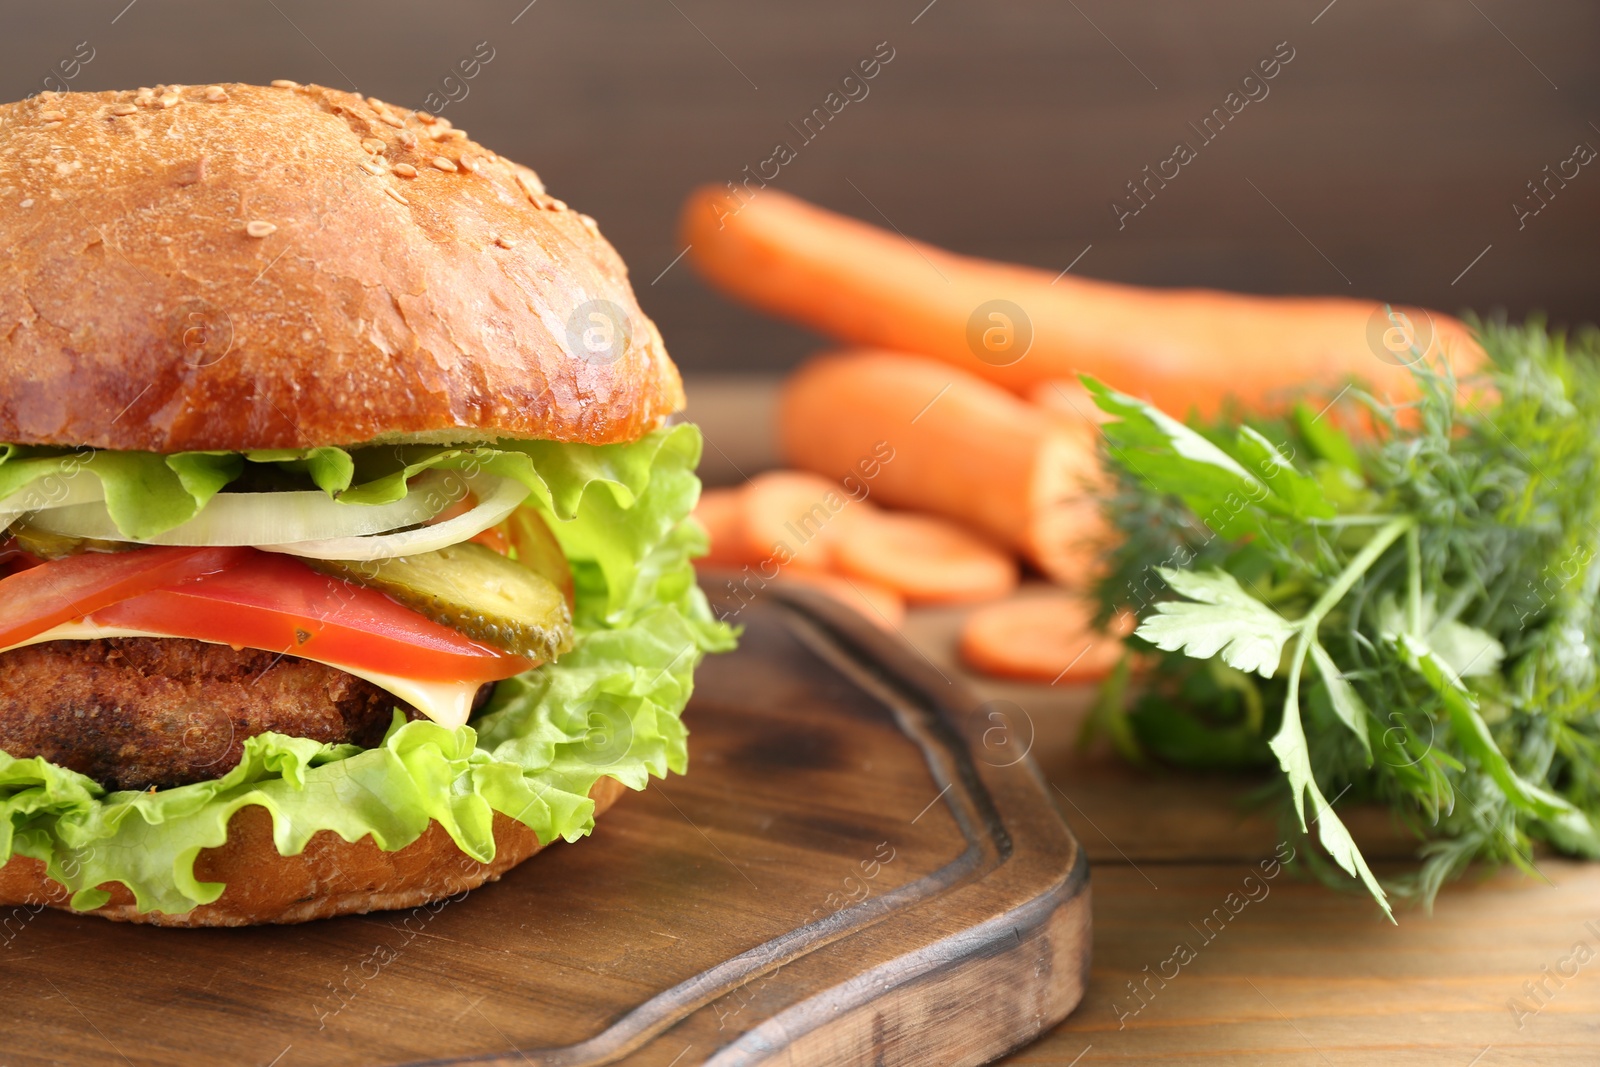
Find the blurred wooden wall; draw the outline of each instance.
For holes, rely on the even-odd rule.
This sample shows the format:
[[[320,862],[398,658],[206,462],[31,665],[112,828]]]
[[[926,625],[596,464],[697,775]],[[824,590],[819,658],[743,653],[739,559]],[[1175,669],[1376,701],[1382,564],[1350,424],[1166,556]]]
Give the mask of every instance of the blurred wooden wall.
[[[536,166],[555,193],[598,218],[630,263],[645,304],[690,372],[763,371],[793,364],[815,340],[732,307],[700,288],[672,234],[677,205],[688,188],[728,180],[787,140],[797,150],[777,186],[955,250],[1152,285],[1205,285],[1265,292],[1345,292],[1450,309],[1546,311],[1560,323],[1600,320],[1600,165],[1585,166],[1521,223],[1512,206],[1583,142],[1600,149],[1600,7],[1582,0],[112,0],[7,6],[0,35],[0,97],[14,99],[37,89],[65,60],[73,89],[284,77],[358,89],[400,104],[425,107],[431,93],[460,97],[443,112],[491,147]],[[894,57],[808,144],[791,127],[886,41]],[[1111,204],[1184,139],[1198,155],[1120,228]],[[1291,49],[1294,57],[1203,147],[1191,124],[1224,106],[1261,60]],[[446,83],[464,59],[477,77]]]

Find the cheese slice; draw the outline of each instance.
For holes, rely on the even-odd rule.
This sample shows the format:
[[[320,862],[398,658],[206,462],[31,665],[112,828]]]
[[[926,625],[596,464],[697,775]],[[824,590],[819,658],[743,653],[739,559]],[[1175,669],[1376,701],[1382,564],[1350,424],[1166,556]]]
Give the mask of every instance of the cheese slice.
[[[467,723],[480,682],[422,681],[365,669],[297,652],[296,657],[323,663],[370,682],[410,705],[440,725],[454,728]],[[48,641],[63,640],[88,640],[119,637],[146,637],[171,638],[171,635],[119,627],[103,626],[85,619],[63,623],[26,640],[0,648],[0,652]]]

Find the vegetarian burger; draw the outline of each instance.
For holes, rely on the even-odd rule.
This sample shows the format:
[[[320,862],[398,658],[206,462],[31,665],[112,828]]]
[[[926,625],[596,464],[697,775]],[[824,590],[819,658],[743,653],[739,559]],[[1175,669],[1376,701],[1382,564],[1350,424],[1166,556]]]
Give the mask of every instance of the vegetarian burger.
[[[557,838],[577,839],[621,792],[686,765],[682,712],[700,655],[730,643],[693,583],[699,434],[669,418],[684,402],[679,377],[595,221],[547,194],[536,173],[478,145],[445,119],[322,87],[278,82],[41,95],[0,109],[0,440],[0,905],[42,904],[167,925],[245,925],[411,906],[479,886]]]

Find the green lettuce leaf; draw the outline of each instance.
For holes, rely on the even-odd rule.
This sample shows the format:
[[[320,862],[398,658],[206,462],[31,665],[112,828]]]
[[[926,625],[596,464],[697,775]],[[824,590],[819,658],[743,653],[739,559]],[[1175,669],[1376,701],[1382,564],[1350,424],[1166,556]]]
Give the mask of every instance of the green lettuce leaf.
[[[550,517],[573,521],[592,486],[597,497],[610,497],[614,511],[628,511],[650,480],[660,449],[699,454],[699,431],[683,426],[657,431],[634,443],[597,446],[506,440],[476,446],[408,445],[261,450],[246,453],[190,452],[163,456],[152,453],[0,445],[0,502],[14,497],[0,512],[0,527],[22,512],[60,501],[65,480],[86,471],[102,481],[109,517],[129,540],[148,540],[193,518],[215,494],[255,465],[297,478],[344,504],[373,505],[395,502],[406,495],[410,480],[429,470],[506,476],[528,487],[533,503]],[[617,609],[623,569],[639,558],[641,539],[660,540],[659,521],[650,535],[630,530],[630,547],[620,556],[605,554],[595,561],[615,587],[608,611]],[[446,482],[446,489],[465,495],[465,482]]]
[[[9,500],[2,523],[8,525],[17,513],[60,501],[67,480],[86,472],[101,480],[109,516],[131,540],[151,538],[193,518],[215,493],[243,472],[244,458],[230,453],[192,452],[163,456],[154,453],[6,446],[0,452],[0,500]]]
[[[256,450],[245,454],[245,460],[254,463],[271,464],[282,470],[306,475],[318,489],[336,497],[350,486],[354,473],[354,462],[350,453],[343,448],[328,446],[305,449]]]
[[[180,913],[218,898],[225,886],[196,879],[193,862],[200,851],[226,841],[228,820],[241,806],[260,805],[272,815],[275,844],[285,856],[298,853],[315,833],[326,829],[351,842],[369,834],[382,849],[403,849],[436,820],[466,854],[485,862],[493,857],[492,819],[496,811],[530,826],[543,842],[582,837],[594,826],[589,790],[603,776],[640,790],[651,776],[687,768],[686,731],[678,718],[690,695],[694,668],[705,653],[732,648],[732,632],[714,618],[695,582],[690,557],[705,550],[705,535],[688,515],[698,496],[699,431],[682,424],[629,444],[499,449],[543,488],[535,494],[580,576],[575,644],[567,656],[498,685],[490,707],[471,725],[453,729],[397,716],[382,745],[366,750],[266,733],[247,740],[242,763],[219,779],[153,792],[106,792],[91,779],[38,758],[16,760],[0,752],[0,865],[16,853],[43,861],[54,879],[74,891],[73,907],[92,908],[104,902],[106,881],[128,885],[141,909]],[[434,449],[447,467],[458,453],[484,450]]]

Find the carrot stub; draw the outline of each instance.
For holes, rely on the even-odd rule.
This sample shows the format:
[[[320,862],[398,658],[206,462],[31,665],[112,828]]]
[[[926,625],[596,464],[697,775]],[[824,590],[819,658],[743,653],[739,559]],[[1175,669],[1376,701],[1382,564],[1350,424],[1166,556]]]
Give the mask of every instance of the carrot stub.
[[[856,350],[821,356],[805,365],[785,383],[778,407],[780,450],[789,463],[856,487],[884,505],[927,512],[961,523],[1029,557],[1055,579],[1068,582],[1080,580],[1091,570],[1096,545],[1103,539],[1092,492],[1102,481],[1090,422],[1075,430],[999,387],[936,360],[876,350]]]

